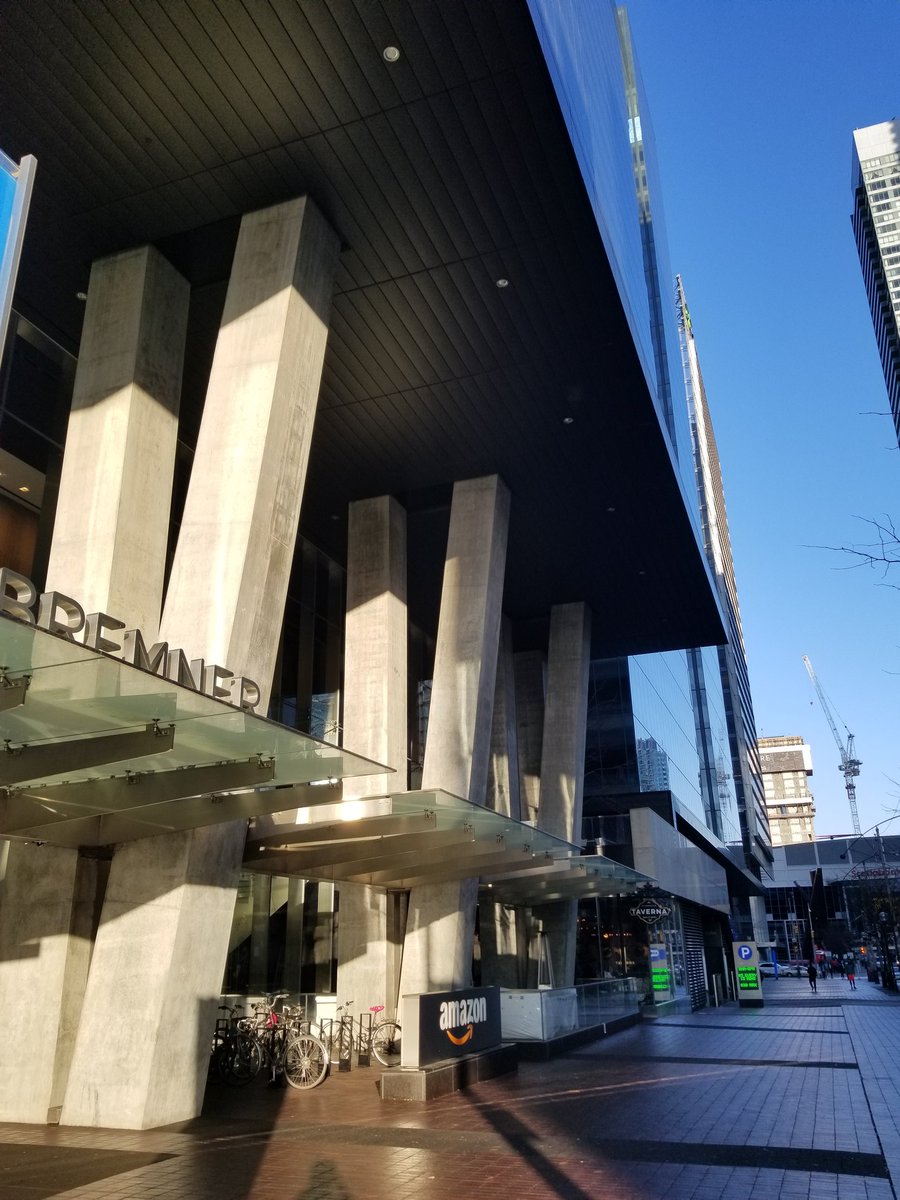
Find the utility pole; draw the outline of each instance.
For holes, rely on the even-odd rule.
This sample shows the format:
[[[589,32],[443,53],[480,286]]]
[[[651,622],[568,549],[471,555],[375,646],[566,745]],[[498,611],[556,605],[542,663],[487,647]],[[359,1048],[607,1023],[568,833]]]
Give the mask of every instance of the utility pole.
[[[860,825],[857,808],[855,779],[860,773],[861,762],[854,756],[854,735],[847,731],[847,743],[845,747],[838,730],[830,706],[808,656],[804,655],[803,662],[816,692],[840,753],[841,759],[839,770],[843,774],[851,815],[854,835],[860,836]]]

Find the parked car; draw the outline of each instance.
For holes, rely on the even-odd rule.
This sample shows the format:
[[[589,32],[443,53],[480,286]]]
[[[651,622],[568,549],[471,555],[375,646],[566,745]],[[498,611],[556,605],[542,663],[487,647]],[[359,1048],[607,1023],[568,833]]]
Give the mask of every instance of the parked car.
[[[783,967],[780,965],[779,969],[791,975],[795,975],[799,978],[806,974],[808,967],[808,960],[789,960]]]
[[[771,978],[776,976],[775,966],[771,962],[762,961],[759,966],[759,973],[762,978]],[[779,973],[783,973],[783,968],[779,965]]]

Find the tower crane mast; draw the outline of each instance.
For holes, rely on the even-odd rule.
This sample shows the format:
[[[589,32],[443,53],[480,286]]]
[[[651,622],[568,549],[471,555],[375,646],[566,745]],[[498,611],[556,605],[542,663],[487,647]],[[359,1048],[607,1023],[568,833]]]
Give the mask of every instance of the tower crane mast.
[[[839,769],[843,776],[851,814],[854,835],[860,836],[861,832],[856,800],[856,788],[855,779],[860,773],[861,762],[854,756],[854,736],[848,729],[846,746],[841,738],[825,693],[818,679],[808,656],[804,655],[803,661],[839,750],[841,758]]]

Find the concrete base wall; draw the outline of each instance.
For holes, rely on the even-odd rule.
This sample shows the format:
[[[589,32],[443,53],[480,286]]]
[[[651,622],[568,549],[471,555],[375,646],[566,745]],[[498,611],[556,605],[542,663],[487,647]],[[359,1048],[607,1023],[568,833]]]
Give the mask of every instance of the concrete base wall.
[[[494,1050],[421,1068],[395,1068],[381,1075],[379,1087],[382,1100],[405,1101],[428,1101],[486,1080],[518,1070],[518,1056],[516,1048],[508,1045]]]

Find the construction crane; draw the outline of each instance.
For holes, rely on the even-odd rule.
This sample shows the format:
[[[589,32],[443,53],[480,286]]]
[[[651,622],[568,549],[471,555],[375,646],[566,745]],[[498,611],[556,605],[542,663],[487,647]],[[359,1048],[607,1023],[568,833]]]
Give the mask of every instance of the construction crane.
[[[841,756],[839,769],[843,776],[852,819],[854,835],[861,836],[861,831],[857,808],[855,779],[860,773],[861,762],[854,756],[854,735],[847,730],[847,741],[845,745],[841,738],[825,694],[815,672],[808,656],[804,655],[803,661],[830,727]]]

